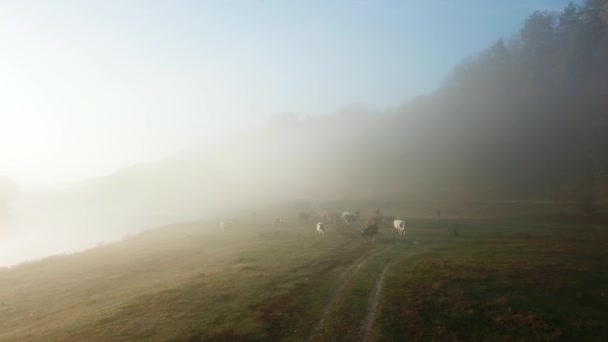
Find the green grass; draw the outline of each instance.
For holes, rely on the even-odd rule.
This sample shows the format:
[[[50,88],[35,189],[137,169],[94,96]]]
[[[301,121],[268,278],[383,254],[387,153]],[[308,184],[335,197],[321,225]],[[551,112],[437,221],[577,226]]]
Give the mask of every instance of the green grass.
[[[606,245],[608,234],[605,227],[552,225],[514,221],[484,221],[480,222],[447,222],[442,224],[451,225],[458,224],[462,232],[450,242],[441,245],[425,254],[403,259],[394,264],[388,277],[376,327],[379,340],[543,340],[606,340],[608,334],[608,293],[605,287],[608,283],[608,263]]]
[[[606,340],[608,316],[608,230],[605,226],[576,222],[562,224],[519,219],[445,220],[411,219],[407,237],[398,237],[385,225],[375,243],[363,243],[359,236],[360,227],[328,227],[326,236],[321,239],[314,234],[314,223],[288,223],[277,229],[260,217],[257,224],[243,222],[225,234],[219,233],[216,223],[192,222],[157,229],[124,241],[68,256],[54,257],[0,272],[0,341],[66,340],[71,341],[229,341],[308,340],[348,270],[359,260],[364,260],[351,276],[329,312],[323,333],[317,340],[357,340],[362,322],[369,313],[369,301],[379,275],[386,264],[391,262],[384,283],[371,337],[377,341],[431,340]]]
[[[367,313],[368,305],[375,283],[377,277],[387,260],[387,253],[377,253],[380,255],[374,255],[364,262],[354,278],[346,287],[342,297],[341,297],[328,320],[324,336],[320,340],[334,341],[338,336],[342,340],[355,341],[359,335],[359,328],[358,324],[363,321]]]

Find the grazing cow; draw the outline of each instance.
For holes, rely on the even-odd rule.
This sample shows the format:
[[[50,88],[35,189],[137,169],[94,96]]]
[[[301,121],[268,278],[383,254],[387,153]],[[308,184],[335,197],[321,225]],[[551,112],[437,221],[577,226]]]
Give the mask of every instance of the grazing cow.
[[[438,209],[434,211],[433,212],[433,219],[435,220],[439,220],[440,216],[440,210]]]
[[[358,220],[360,211],[359,213],[358,209],[356,212],[343,212],[341,216],[342,220],[347,224],[350,224],[355,222]]]
[[[279,226],[284,222],[282,218],[277,218],[276,220],[275,218],[274,225],[275,228]]]
[[[318,222],[316,226],[316,230],[319,236],[324,236],[325,231],[325,227],[323,223],[322,222]]]
[[[356,222],[357,219],[355,215],[351,213],[343,213],[342,216],[342,220],[347,224],[351,224],[355,222]]]
[[[298,221],[308,221],[310,219],[311,215],[311,213],[307,212],[302,212],[298,213]]]
[[[367,239],[371,237],[372,241],[375,241],[375,239],[378,234],[378,225],[376,224],[369,224],[362,230],[361,235],[365,242],[367,242]]]
[[[406,221],[402,220],[394,220],[393,225],[398,234],[404,236],[405,234]]]

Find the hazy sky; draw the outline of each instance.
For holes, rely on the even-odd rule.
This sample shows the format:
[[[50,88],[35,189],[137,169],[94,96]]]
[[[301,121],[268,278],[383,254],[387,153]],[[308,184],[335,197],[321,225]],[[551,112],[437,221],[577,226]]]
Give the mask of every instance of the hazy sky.
[[[181,1],[77,0],[51,1],[0,0],[0,175],[5,174],[25,185],[51,184],[106,174],[122,166],[138,162],[161,159],[189,145],[235,133],[244,128],[259,126],[271,115],[282,112],[316,115],[332,112],[353,104],[381,110],[393,107],[414,96],[432,91],[456,63],[484,48],[499,37],[515,35],[526,16],[536,9],[561,9],[568,1],[471,1],[355,1],[254,1]]]

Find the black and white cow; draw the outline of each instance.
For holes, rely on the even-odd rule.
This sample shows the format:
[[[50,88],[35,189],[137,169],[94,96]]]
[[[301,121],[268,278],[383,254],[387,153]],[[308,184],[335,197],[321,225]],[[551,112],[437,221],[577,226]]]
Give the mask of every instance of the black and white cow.
[[[373,242],[375,239],[378,234],[378,225],[376,224],[369,224],[361,231],[361,235],[365,242],[367,242],[367,238],[371,238]]]
[[[325,230],[325,226],[322,222],[318,222],[316,226],[316,231],[318,235],[323,236],[324,236]]]
[[[405,234],[406,221],[402,220],[394,220],[393,223],[394,227],[398,234],[404,236]]]

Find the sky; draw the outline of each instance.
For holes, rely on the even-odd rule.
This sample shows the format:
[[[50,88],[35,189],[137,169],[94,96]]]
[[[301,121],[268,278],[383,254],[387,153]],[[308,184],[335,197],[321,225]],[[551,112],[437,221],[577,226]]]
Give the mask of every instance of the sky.
[[[216,1],[94,0],[0,0],[0,175],[7,175],[23,186],[46,186],[73,182],[110,173],[122,167],[138,163],[161,160],[189,146],[202,146],[260,126],[273,115],[286,112],[314,116],[327,114],[355,105],[379,111],[389,110],[416,96],[431,92],[457,63],[482,50],[500,37],[508,38],[516,34],[526,16],[535,10],[561,10],[568,1],[499,1],[479,0],[449,1],[314,0],[310,1],[268,0]]]

